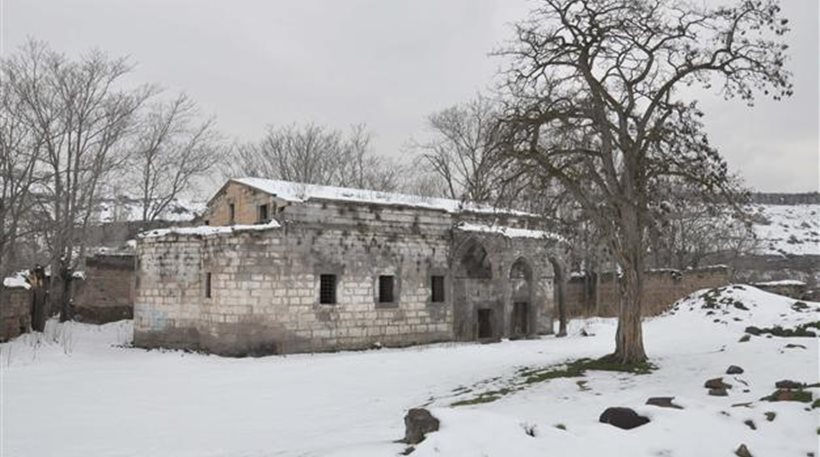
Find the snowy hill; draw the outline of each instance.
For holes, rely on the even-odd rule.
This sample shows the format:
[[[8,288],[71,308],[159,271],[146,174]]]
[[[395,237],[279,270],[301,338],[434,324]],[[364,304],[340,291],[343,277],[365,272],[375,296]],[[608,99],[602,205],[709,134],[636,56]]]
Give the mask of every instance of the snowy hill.
[[[760,242],[760,254],[785,255],[820,255],[820,204],[798,204],[796,205],[756,205],[753,213],[757,215],[753,228],[756,235]]]
[[[790,330],[820,320],[820,303],[803,303],[746,286],[731,286],[713,291],[701,291],[679,302],[669,314],[645,321],[645,345],[656,370],[646,374],[590,370],[555,377],[543,376],[580,359],[599,357],[612,351],[616,321],[603,318],[571,321],[569,337],[482,344],[455,343],[375,351],[233,359],[181,352],[146,351],[128,347],[131,326],[127,321],[98,326],[50,323],[45,334],[26,335],[0,346],[3,434],[0,455],[234,456],[397,456],[407,448],[394,440],[404,436],[403,415],[409,408],[425,405],[441,420],[441,430],[431,434],[410,455],[459,457],[596,456],[730,456],[742,442],[754,456],[804,456],[817,450],[817,411],[810,403],[761,401],[775,390],[775,382],[786,379],[808,383],[818,383],[818,337],[776,337],[764,333],[777,325]],[[609,406],[626,406],[651,419],[650,423],[629,431],[598,422],[599,415]],[[709,396],[703,382],[717,376],[733,386],[725,397]],[[646,405],[648,397],[671,396],[683,410]],[[742,366],[743,374],[725,375],[728,365]],[[758,335],[739,341],[750,325]],[[812,387],[802,390],[817,399],[820,389]],[[70,394],[56,395],[69,386]]]

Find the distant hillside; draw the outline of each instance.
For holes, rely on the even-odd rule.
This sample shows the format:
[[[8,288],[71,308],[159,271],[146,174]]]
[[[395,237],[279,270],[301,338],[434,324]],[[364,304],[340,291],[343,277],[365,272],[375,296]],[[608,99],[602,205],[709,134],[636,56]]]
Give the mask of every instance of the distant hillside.
[[[756,216],[753,225],[754,231],[761,243],[759,248],[761,254],[782,255],[820,255],[820,204],[787,204],[756,204]]]
[[[816,205],[820,204],[820,193],[816,192],[808,192],[806,193],[754,193],[751,195],[752,203],[770,205],[802,205],[811,204]]]

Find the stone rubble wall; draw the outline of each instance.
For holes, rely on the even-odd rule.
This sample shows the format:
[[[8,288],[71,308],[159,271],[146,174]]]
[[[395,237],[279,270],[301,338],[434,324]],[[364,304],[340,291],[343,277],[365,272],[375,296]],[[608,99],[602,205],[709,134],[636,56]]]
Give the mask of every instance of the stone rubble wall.
[[[134,296],[135,258],[134,254],[99,254],[85,259],[85,279],[73,281],[74,288],[73,303],[73,315],[75,320],[92,323],[103,323],[132,318],[133,314]]]
[[[7,288],[0,285],[0,342],[9,340],[27,331],[31,323],[30,311],[32,300],[32,295],[30,289],[20,288]]]
[[[643,316],[654,316],[663,313],[678,300],[700,289],[719,287],[729,284],[732,280],[728,268],[716,267],[711,267],[699,270],[662,270],[650,271],[645,274],[645,279],[643,301]],[[619,295],[617,277],[611,274],[603,274],[601,278],[599,293],[599,303],[597,308],[592,297],[585,290],[584,278],[571,278],[567,285],[566,298],[568,316],[572,317],[589,316],[612,317],[617,316]]]

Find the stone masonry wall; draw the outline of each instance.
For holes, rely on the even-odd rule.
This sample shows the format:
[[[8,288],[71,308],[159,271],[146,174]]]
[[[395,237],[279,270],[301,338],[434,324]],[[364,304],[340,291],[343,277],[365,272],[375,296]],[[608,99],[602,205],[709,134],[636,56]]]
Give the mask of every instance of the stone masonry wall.
[[[120,255],[97,255],[87,258],[85,264],[85,281],[78,282],[74,294],[74,319],[82,322],[103,323],[132,318],[134,301],[134,280],[135,256],[130,254]]]
[[[276,212],[274,206],[275,200],[269,194],[230,180],[225,186],[213,199],[203,217],[210,226],[224,226],[234,224],[253,224],[258,223],[258,205],[269,204],[269,217],[274,217]],[[234,205],[234,219],[231,221],[229,207],[230,203]]]
[[[196,237],[172,235],[160,238],[147,238],[137,243],[136,288],[134,311],[134,345],[141,347],[158,347],[198,349],[200,344],[198,329],[204,289],[202,273],[202,263],[201,240]]]
[[[23,288],[7,288],[0,285],[0,341],[6,341],[19,335],[25,332],[30,325],[30,310],[32,298],[30,290]]]
[[[328,207],[313,207],[315,223],[284,224],[280,229],[243,232],[228,236],[198,237],[147,238],[140,241],[139,289],[135,314],[135,344],[142,346],[169,346],[168,334],[180,335],[172,343],[182,343],[222,354],[234,355],[315,351],[363,348],[376,344],[403,345],[452,339],[452,315],[448,305],[430,303],[430,273],[447,269],[449,219],[435,217],[419,221],[414,229],[414,214],[409,211],[383,211],[367,208],[359,209],[358,220],[369,220],[368,224],[318,220],[318,213],[327,213]],[[378,275],[395,275],[398,303],[388,307],[376,306],[375,301]],[[321,274],[338,274],[337,305],[319,305],[319,278]],[[176,268],[181,279],[173,280],[154,271],[158,269]],[[204,296],[204,277],[211,273],[211,299]],[[172,292],[182,288],[186,304],[177,304],[181,297]],[[351,206],[341,211],[349,214],[357,210]],[[308,221],[309,209],[301,215]],[[173,265],[167,265],[171,259],[177,259]]]
[[[699,289],[719,287],[730,283],[730,273],[727,268],[712,267],[701,270],[662,270],[646,272],[645,279],[643,301],[643,315],[652,316],[660,314],[667,310],[674,302]],[[602,276],[598,293],[600,302],[596,310],[594,302],[585,292],[584,278],[572,278],[567,285],[566,292],[567,311],[570,317],[595,315],[605,317],[612,317],[617,316],[619,295],[617,282],[613,275],[607,274]]]

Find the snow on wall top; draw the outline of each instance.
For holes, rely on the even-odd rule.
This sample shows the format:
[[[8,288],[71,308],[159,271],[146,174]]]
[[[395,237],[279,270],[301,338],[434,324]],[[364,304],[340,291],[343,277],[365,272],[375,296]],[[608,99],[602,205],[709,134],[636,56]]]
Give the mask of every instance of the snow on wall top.
[[[465,202],[457,200],[369,190],[300,183],[260,178],[233,178],[232,181],[249,186],[286,201],[298,203],[307,201],[311,199],[318,199],[386,205],[397,205],[445,211],[451,213],[471,212],[478,213],[496,213],[525,216],[535,216],[530,213],[520,211],[497,208],[489,205]]]
[[[562,237],[554,233],[538,230],[514,228],[510,227],[494,225],[487,225],[468,223],[462,223],[455,227],[462,231],[485,233],[495,234],[499,234],[509,238],[523,238],[548,239],[558,241],[565,241]]]
[[[814,204],[806,204],[802,205],[756,205],[757,212],[765,222],[755,221],[753,228],[755,234],[760,241],[760,250],[762,254],[785,255],[820,255],[820,205]]]
[[[781,280],[777,281],[758,282],[751,284],[756,287],[765,287],[788,286],[806,286],[805,282],[797,280]]]
[[[163,237],[171,235],[188,235],[204,237],[251,231],[259,231],[280,228],[280,224],[276,220],[272,220],[265,224],[247,225],[217,226],[174,227],[147,231],[139,234],[137,238],[154,238]]]
[[[12,276],[7,277],[3,279],[3,286],[6,288],[17,288],[30,289],[30,285],[27,280],[25,274],[28,272],[24,271],[21,271]]]

